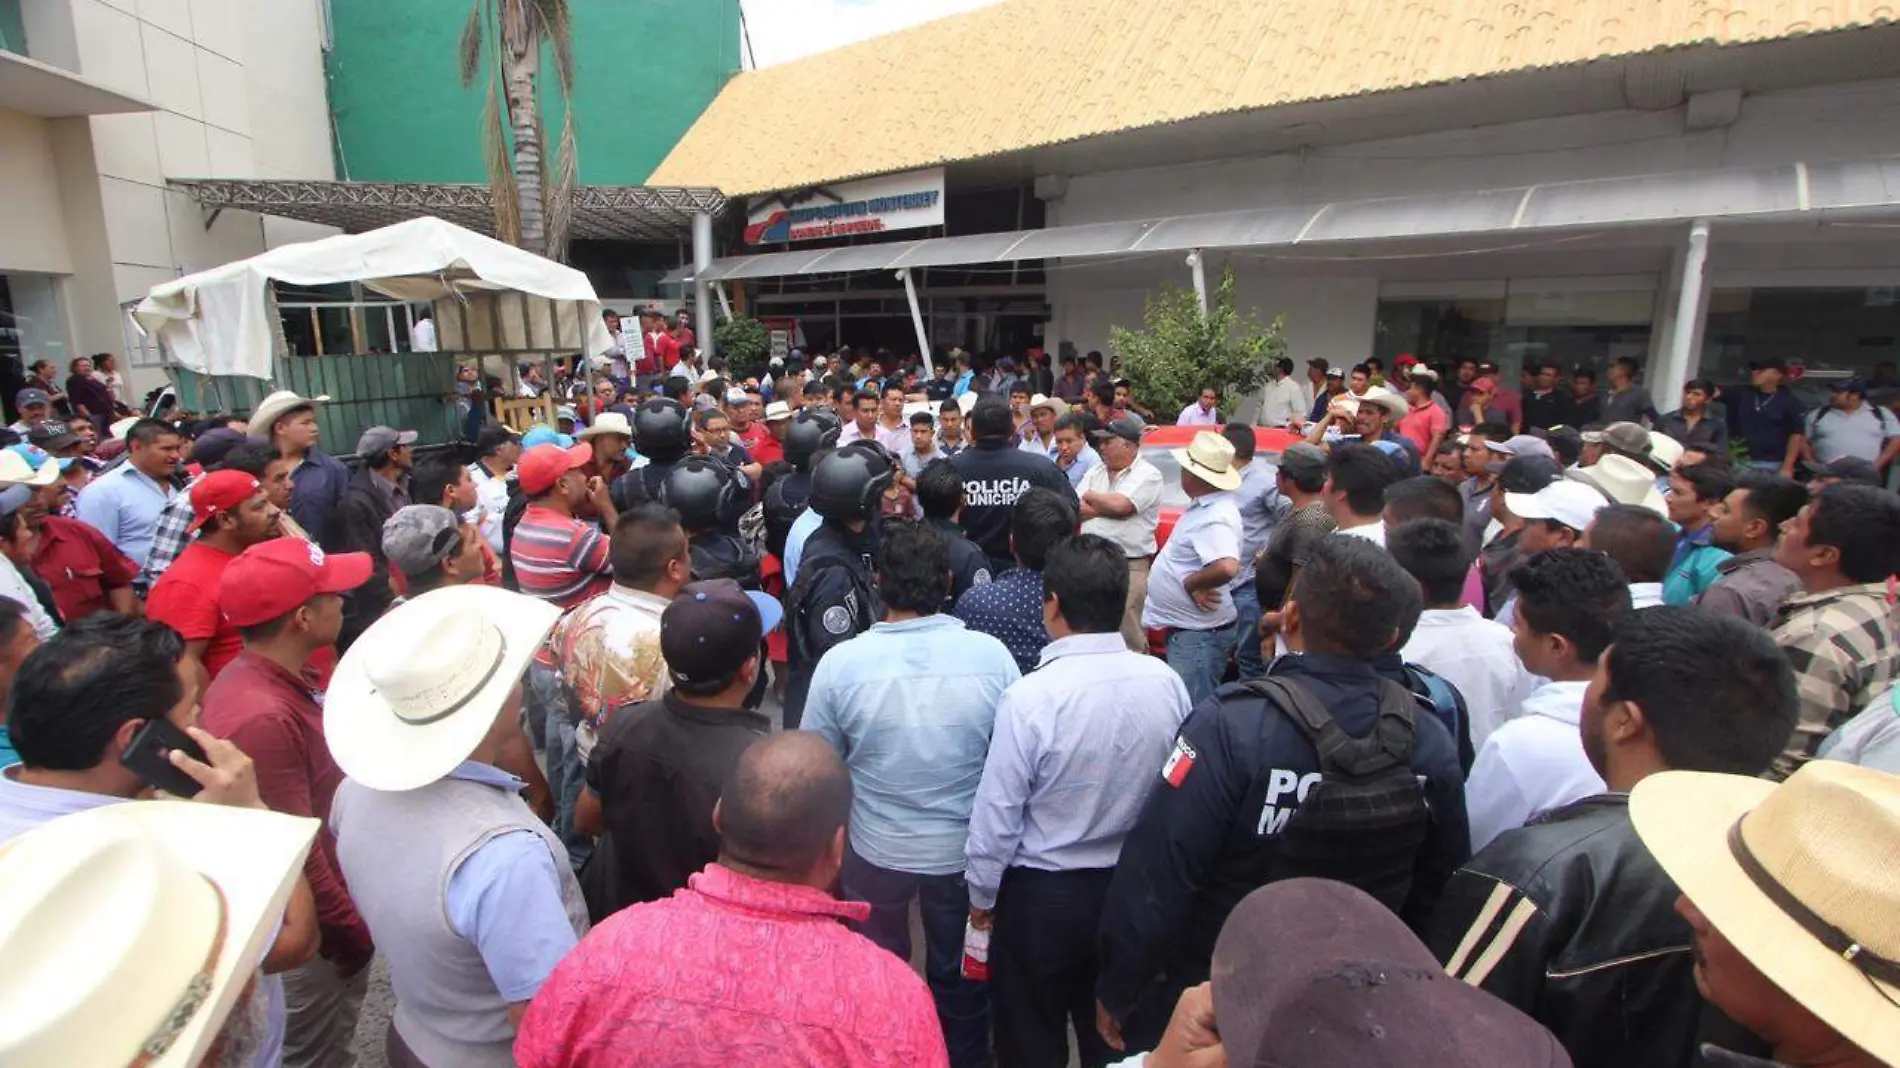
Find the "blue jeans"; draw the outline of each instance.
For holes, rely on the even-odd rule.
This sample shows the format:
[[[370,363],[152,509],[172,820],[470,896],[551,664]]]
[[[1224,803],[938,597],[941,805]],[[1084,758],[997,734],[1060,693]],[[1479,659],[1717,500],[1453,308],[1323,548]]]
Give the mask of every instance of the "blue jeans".
[[[1225,673],[1229,656],[1234,650],[1236,642],[1236,628],[1234,622],[1211,630],[1175,630],[1169,632],[1166,643],[1167,663],[1182,677],[1192,707],[1196,707],[1219,687]]]
[[[924,974],[937,1008],[952,1068],[980,1068],[990,1063],[989,996],[986,984],[964,978],[961,970],[965,929],[970,909],[964,874],[922,875],[879,868],[848,849],[840,878],[845,899],[870,903],[872,915],[856,927],[873,942],[909,963],[912,946],[909,925],[909,904],[914,897],[919,903],[926,953]]]
[[[1250,581],[1233,589],[1231,595],[1238,614],[1235,626],[1235,658],[1241,680],[1263,677],[1267,668],[1262,653],[1258,626],[1262,613],[1255,585]]]
[[[529,716],[531,722],[538,718],[544,725],[542,752],[549,791],[556,809],[552,828],[567,846],[572,867],[578,872],[594,848],[591,837],[578,833],[573,826],[574,809],[584,782],[584,770],[576,744],[576,723],[570,716],[565,692],[557,674],[536,664],[528,672],[525,700],[536,708]]]

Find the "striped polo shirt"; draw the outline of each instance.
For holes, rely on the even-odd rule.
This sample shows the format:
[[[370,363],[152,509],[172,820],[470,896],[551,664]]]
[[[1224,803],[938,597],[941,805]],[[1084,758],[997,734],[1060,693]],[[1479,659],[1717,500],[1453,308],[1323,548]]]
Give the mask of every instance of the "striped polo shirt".
[[[509,548],[520,591],[567,609],[606,590],[611,584],[610,541],[595,525],[538,505],[529,505],[516,528]]]

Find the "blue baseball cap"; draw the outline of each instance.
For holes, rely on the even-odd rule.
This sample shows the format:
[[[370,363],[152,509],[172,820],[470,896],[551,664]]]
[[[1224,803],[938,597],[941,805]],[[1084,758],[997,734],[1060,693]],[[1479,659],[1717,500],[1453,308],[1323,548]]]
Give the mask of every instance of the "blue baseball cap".
[[[524,451],[542,445],[557,445],[563,449],[571,448],[574,444],[573,437],[546,426],[535,426],[520,437],[520,444]]]
[[[49,460],[55,458],[43,450],[30,444],[21,443],[9,446],[8,449],[24,458],[35,471]],[[57,458],[59,470],[64,472],[76,462],[76,458]]]

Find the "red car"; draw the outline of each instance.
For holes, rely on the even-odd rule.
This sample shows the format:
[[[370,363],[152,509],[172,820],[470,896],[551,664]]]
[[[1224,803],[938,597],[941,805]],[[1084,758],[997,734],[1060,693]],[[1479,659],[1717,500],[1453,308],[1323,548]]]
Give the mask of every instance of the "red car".
[[[1164,485],[1157,529],[1157,547],[1165,545],[1176,523],[1190,501],[1180,487],[1180,466],[1174,457],[1173,450],[1187,447],[1196,433],[1210,428],[1185,426],[1161,426],[1143,435],[1139,454],[1163,474]],[[1276,461],[1285,449],[1304,439],[1296,433],[1280,428],[1254,427],[1257,459]],[[1150,628],[1146,631],[1150,654],[1166,658],[1164,631]]]

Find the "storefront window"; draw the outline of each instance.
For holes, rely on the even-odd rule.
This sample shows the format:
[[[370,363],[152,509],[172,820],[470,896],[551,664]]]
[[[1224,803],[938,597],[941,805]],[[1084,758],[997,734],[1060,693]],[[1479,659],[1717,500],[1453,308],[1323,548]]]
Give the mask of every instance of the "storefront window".
[[[1857,287],[1853,288],[1726,288],[1714,290],[1709,296],[1700,374],[1721,381],[1739,381],[1745,378],[1749,361],[1776,355],[1802,371],[1790,382],[1805,399],[1816,404],[1826,402],[1828,381],[1857,375],[1900,398],[1900,380],[1896,380],[1895,365],[1900,358],[1900,290],[1892,287]]]
[[[1409,352],[1430,364],[1447,365],[1469,358],[1496,363],[1507,386],[1515,389],[1520,371],[1530,362],[1552,359],[1568,372],[1582,366],[1595,370],[1600,378],[1608,364],[1624,355],[1646,363],[1656,294],[1650,289],[1546,288],[1506,284],[1500,297],[1382,299],[1378,307],[1375,352],[1390,367],[1397,356]]]
[[[58,278],[48,275],[17,273],[0,273],[0,358],[23,369],[42,359],[52,360],[63,372],[73,355],[67,334]]]

